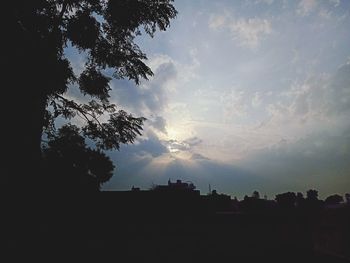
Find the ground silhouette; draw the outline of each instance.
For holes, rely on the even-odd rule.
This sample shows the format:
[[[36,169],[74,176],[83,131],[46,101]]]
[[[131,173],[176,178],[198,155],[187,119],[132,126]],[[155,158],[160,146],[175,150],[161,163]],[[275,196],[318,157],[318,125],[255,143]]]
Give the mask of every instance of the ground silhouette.
[[[275,200],[261,199],[256,193],[241,200],[233,199],[228,195],[218,193],[214,190],[206,195],[201,195],[194,185],[180,180],[173,182],[169,180],[168,184],[155,186],[149,190],[142,190],[134,186],[130,191],[91,192],[80,192],[79,196],[65,198],[65,192],[62,193],[62,199],[49,205],[41,222],[32,222],[32,226],[35,230],[7,234],[7,249],[14,258],[23,256],[23,250],[29,255],[47,258],[53,257],[81,260],[93,259],[100,260],[108,259],[131,262],[198,262],[210,260],[218,262],[231,261],[254,262],[261,259],[270,262],[348,262],[350,258],[349,249],[350,231],[348,222],[350,218],[350,202],[328,203],[318,199],[316,190],[308,191],[308,197],[297,199],[295,194],[290,192],[277,195]]]

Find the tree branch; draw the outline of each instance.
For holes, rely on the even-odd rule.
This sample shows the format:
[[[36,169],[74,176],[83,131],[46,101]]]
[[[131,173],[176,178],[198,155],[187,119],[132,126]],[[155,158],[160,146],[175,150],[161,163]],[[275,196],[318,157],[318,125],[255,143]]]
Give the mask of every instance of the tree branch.
[[[92,114],[88,112],[83,110],[78,104],[71,100],[69,100],[58,94],[55,94],[55,97],[63,101],[70,107],[74,109],[79,113],[83,115],[84,119],[88,122],[92,122],[91,121],[88,117],[89,116],[96,122],[101,129],[107,132],[106,130],[100,122],[97,117]]]
[[[68,5],[68,2],[69,1],[65,0],[62,5],[62,7],[61,11],[59,15],[59,19],[62,20],[64,14]]]

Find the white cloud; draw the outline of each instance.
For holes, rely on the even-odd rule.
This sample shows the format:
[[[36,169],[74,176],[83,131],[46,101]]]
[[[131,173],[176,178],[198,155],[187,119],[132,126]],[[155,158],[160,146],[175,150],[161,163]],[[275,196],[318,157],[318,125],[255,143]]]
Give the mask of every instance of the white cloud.
[[[212,15],[209,20],[209,29],[225,29],[229,30],[232,35],[234,40],[238,41],[238,45],[252,49],[256,49],[265,36],[271,34],[272,32],[271,22],[267,19],[263,19],[255,17],[253,18],[240,18],[236,19],[231,15],[227,13],[221,15]]]
[[[240,19],[230,25],[231,32],[233,33],[235,39],[239,40],[240,44],[243,46],[248,47],[253,49],[256,48],[264,37],[272,32],[271,25],[270,21],[266,19],[252,18],[247,19]]]
[[[245,95],[244,91],[238,91],[234,89],[231,90],[222,94],[221,99],[220,99],[223,106],[224,118],[224,122],[228,122],[237,121],[237,119],[242,117],[246,115],[247,113],[247,106],[245,100]]]
[[[253,97],[251,103],[253,108],[257,108],[261,105],[262,101],[260,94],[261,93],[256,92]]]
[[[223,27],[227,21],[228,18],[226,14],[222,15],[211,15],[209,21],[209,28],[214,29],[218,29]]]
[[[281,94],[280,98],[277,102],[271,103],[266,107],[269,117],[268,121],[263,122],[259,128],[262,132],[271,133],[274,131],[297,139],[302,137],[309,133],[320,131],[326,131],[331,132],[335,130],[342,130],[349,120],[350,110],[350,65],[344,65],[332,76],[323,74],[307,78],[305,81],[292,85],[288,91]]]
[[[317,6],[317,0],[301,0],[298,5],[297,12],[297,14],[304,16],[307,15],[313,11]]]

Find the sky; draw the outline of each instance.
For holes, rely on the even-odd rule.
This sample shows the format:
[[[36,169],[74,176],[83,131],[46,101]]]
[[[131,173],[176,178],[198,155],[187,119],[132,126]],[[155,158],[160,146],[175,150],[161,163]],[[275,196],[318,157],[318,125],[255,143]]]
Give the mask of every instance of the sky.
[[[314,0],[286,1],[278,0],[224,1],[198,0],[194,1],[176,0],[174,4],[179,13],[166,32],[157,32],[154,37],[142,36],[135,40],[148,57],[146,63],[154,71],[154,77],[138,86],[127,80],[112,80],[111,101],[119,107],[136,115],[146,117],[143,135],[132,145],[122,146],[119,152],[107,152],[117,167],[111,180],[102,186],[104,190],[129,190],[132,186],[148,189],[154,184],[166,184],[168,179],[190,181],[205,195],[209,188],[240,198],[256,190],[272,199],[276,194],[288,191],[305,192],[309,189],[317,189],[321,198],[336,193],[344,194],[350,190],[350,0]],[[72,57],[73,68],[78,71],[82,61],[77,57]]]

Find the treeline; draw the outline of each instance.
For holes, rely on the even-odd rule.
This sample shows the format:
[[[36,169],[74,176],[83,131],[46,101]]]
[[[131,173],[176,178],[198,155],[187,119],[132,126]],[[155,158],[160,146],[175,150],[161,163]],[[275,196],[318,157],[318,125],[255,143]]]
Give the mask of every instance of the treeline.
[[[229,195],[222,194],[218,194],[215,190],[208,194],[209,198],[213,200],[217,203],[216,207],[220,210],[227,211],[246,212],[251,211],[270,211],[274,209],[285,210],[312,211],[316,211],[325,208],[337,208],[349,206],[350,208],[350,193],[346,193],[344,197],[338,194],[334,194],[329,196],[323,200],[318,198],[318,190],[311,189],[306,192],[306,196],[300,192],[288,192],[277,194],[274,199],[269,199],[265,196],[261,199],[259,192],[255,191],[249,196],[245,195],[243,199],[239,201],[235,196],[232,200]]]

